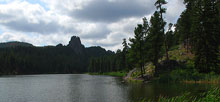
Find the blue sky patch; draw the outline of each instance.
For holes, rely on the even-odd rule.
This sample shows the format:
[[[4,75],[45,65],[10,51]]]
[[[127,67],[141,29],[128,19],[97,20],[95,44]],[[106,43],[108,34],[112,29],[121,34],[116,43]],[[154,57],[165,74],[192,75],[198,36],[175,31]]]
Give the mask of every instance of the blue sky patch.
[[[47,12],[49,9],[44,2],[43,2],[39,0],[24,0],[22,1],[26,1],[32,4],[38,4],[42,6]]]

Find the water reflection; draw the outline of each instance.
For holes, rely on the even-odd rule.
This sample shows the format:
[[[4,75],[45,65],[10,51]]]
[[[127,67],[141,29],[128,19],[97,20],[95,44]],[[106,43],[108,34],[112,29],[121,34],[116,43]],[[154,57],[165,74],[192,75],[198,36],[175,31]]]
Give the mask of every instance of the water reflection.
[[[144,98],[149,99],[157,99],[160,95],[165,96],[175,96],[180,95],[186,91],[191,91],[195,95],[209,89],[213,85],[203,84],[160,84],[154,83],[144,84],[126,83],[122,83],[122,80],[120,78],[108,76],[93,76],[84,74],[66,75],[58,74],[60,75],[28,75],[12,76],[8,76],[0,77],[0,102],[135,102]]]
[[[128,84],[129,87],[128,92],[129,100],[133,101],[138,100],[144,99],[151,100],[156,100],[160,97],[162,96],[165,97],[169,97],[178,96],[183,94],[187,92],[191,92],[192,97],[193,96],[197,96],[204,92],[208,90],[215,85],[205,84],[190,84],[172,83],[163,84],[159,83],[149,83],[147,84]]]

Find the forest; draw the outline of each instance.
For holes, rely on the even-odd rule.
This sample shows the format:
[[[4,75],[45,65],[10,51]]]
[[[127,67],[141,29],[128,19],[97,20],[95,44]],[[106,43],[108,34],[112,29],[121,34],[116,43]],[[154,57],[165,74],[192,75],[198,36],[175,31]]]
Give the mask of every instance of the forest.
[[[143,23],[137,25],[134,30],[134,37],[127,40],[123,38],[123,49],[118,51],[113,57],[112,55],[103,57],[95,58],[91,59],[89,67],[89,72],[96,72],[103,73],[107,71],[128,71],[134,68],[139,68],[139,74],[143,79],[146,75],[148,69],[145,67],[151,67],[153,75],[153,77],[167,77],[164,79],[187,80],[197,80],[204,79],[207,74],[216,75],[220,74],[220,19],[220,4],[219,0],[183,0],[186,8],[181,14],[176,24],[173,24],[165,21],[164,16],[166,12],[165,6],[168,2],[165,0],[157,0],[155,3],[155,8],[157,9],[151,17],[150,19],[143,17]],[[180,52],[180,56],[182,56],[186,59],[182,60],[176,58],[175,54],[177,51]],[[118,60],[119,66],[115,67],[113,61]]]
[[[63,74],[80,73],[84,73],[88,71],[88,67],[89,59],[92,57],[97,57],[107,55],[113,55],[114,53],[115,52],[107,51],[100,47],[93,47],[85,48],[81,43],[80,39],[77,37],[73,36],[70,42],[67,46],[63,46],[62,44],[58,44],[57,46],[53,46],[37,47],[27,43],[21,42],[13,42],[1,43],[0,46],[0,74],[4,75],[19,74]]]
[[[164,16],[166,12],[165,6],[168,2],[164,0],[157,0],[155,4],[156,11],[153,14],[150,19],[143,17],[143,23],[137,25],[134,30],[134,34],[133,38],[127,39],[123,39],[123,48],[116,51],[117,52],[107,51],[100,47],[91,47],[85,48],[78,37],[72,37],[71,40],[67,46],[60,44],[54,46],[36,47],[30,44],[26,43],[13,42],[3,43],[0,44],[0,74],[26,74],[49,73],[82,73],[86,72],[95,73],[116,72],[120,71],[125,73],[134,68],[140,69],[140,74],[143,78],[146,71],[146,67],[150,62],[154,71],[154,76],[158,76],[167,71],[171,71],[176,69],[185,70],[195,73],[213,73],[220,74],[220,56],[219,52],[220,42],[220,2],[217,0],[183,0],[186,8],[180,16],[176,24],[173,24],[165,21]],[[192,58],[184,61],[179,61],[176,59],[172,58],[172,51],[177,50],[182,48],[186,50],[184,53],[191,55]]]
[[[0,98],[1,102],[34,102],[113,102],[220,102],[220,0],[125,0],[46,0],[0,0],[0,38],[2,41],[0,43]],[[115,49],[113,51],[105,49]],[[54,44],[52,45],[43,45],[45,44]],[[170,10],[170,8],[178,10]],[[81,43],[82,38],[83,44]]]

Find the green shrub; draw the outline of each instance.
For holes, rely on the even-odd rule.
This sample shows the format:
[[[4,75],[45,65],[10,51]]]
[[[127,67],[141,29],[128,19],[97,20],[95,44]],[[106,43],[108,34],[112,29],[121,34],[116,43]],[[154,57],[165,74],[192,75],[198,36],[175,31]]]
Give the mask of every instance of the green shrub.
[[[168,73],[164,74],[159,75],[159,80],[158,81],[163,83],[168,82],[169,82],[173,81],[171,77]]]
[[[197,97],[191,96],[191,92],[190,94],[189,92],[184,94],[180,96],[168,98],[166,97],[159,97],[158,101],[156,102],[220,102],[220,88],[214,88],[212,89],[207,92],[203,93],[199,96]],[[143,99],[144,100],[139,101],[142,102],[155,102],[155,101]]]
[[[178,70],[173,70],[170,74],[172,80],[176,82],[177,81],[181,81],[187,79],[189,79],[189,71],[181,69],[176,69]]]
[[[112,76],[122,77],[126,76],[126,72],[121,71],[119,72],[109,72],[103,73],[103,75],[107,75]]]
[[[180,46],[178,45],[174,46],[172,46],[169,50],[169,51],[178,50]]]
[[[188,59],[185,65],[185,68],[188,69],[195,69],[194,65],[194,61],[190,59]]]
[[[98,73],[88,73],[91,75],[107,75],[111,76],[122,77],[126,76],[127,72],[123,71],[118,71],[120,72],[112,72]]]
[[[220,76],[218,75],[214,75],[213,73],[211,74],[202,74],[197,71],[193,69],[189,70],[191,69],[184,69],[178,68],[174,70],[170,72],[169,72],[159,75],[159,82],[179,82],[187,80],[194,81],[207,80],[211,79],[209,80],[214,79],[219,79],[220,81]]]

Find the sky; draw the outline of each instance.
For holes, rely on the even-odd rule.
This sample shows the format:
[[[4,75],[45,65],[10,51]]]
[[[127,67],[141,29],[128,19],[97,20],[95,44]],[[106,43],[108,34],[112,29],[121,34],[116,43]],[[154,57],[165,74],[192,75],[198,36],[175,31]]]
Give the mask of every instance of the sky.
[[[141,24],[143,16],[149,19],[156,9],[154,5],[155,0],[0,0],[0,42],[16,41],[27,42],[32,44],[36,46],[56,45],[60,43],[64,45],[67,45],[72,35],[73,36],[79,36],[82,42],[86,47],[95,46],[100,46],[106,49],[115,51],[122,48],[122,38],[130,39],[134,35],[133,31],[137,24]],[[167,23],[176,23],[177,20],[182,11],[185,9],[185,5],[183,4],[183,0],[167,0],[168,4],[164,6],[167,8],[167,12],[165,15],[165,19]]]

